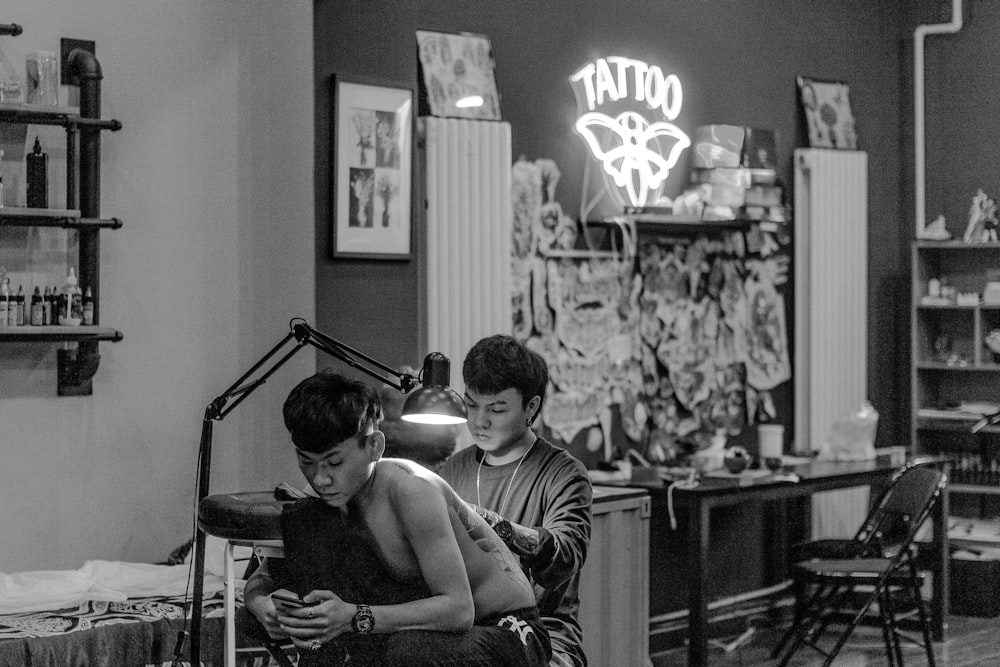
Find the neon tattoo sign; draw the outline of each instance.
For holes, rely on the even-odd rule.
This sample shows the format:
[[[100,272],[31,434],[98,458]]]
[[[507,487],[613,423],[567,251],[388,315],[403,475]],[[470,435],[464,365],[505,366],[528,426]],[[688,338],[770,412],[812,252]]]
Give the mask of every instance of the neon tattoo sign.
[[[635,206],[654,205],[663,195],[663,187],[670,172],[691,142],[688,136],[674,124],[683,104],[682,85],[675,74],[665,76],[660,68],[641,61],[622,57],[599,58],[584,66],[568,79],[576,94],[579,116],[574,127],[585,141],[594,157],[602,164],[608,192],[623,205],[630,204]],[[656,112],[663,119],[649,120],[643,113]]]

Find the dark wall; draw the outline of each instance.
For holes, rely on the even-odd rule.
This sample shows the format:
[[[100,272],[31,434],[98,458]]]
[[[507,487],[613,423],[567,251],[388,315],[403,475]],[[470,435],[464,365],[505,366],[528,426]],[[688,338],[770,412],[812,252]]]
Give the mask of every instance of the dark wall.
[[[909,65],[900,63],[913,30],[904,26],[913,19],[893,2],[769,0],[672,0],[646,1],[552,0],[463,1],[321,0],[315,4],[317,326],[391,364],[416,363],[422,353],[418,342],[419,300],[417,260],[406,262],[335,261],[328,259],[330,207],[330,75],[335,72],[417,84],[416,29],[475,32],[491,37],[503,118],[512,124],[514,157],[555,159],[562,173],[556,196],[568,214],[578,216],[586,155],[583,142],[574,132],[575,98],[567,78],[581,66],[601,56],[619,55],[647,61],[679,76],[684,88],[684,107],[676,123],[691,136],[700,124],[728,123],[777,129],[779,136],[780,176],[791,189],[791,151],[806,144],[797,101],[795,75],[849,82],[861,148],[869,153],[870,337],[869,394],[882,416],[881,438],[894,444],[906,434],[906,348],[906,303],[907,245],[912,235],[912,214],[901,215],[906,150],[900,116]],[[602,207],[591,218],[618,212]],[[673,173],[681,178],[688,164],[681,164]],[[415,220],[419,242],[422,221]]]
[[[1000,3],[990,0],[966,0],[963,27],[959,33],[930,36],[925,40],[926,178],[926,210],[928,221],[943,213],[953,236],[961,237],[965,230],[972,198],[980,188],[997,201],[1000,196],[1000,146],[998,140],[997,110],[1000,106]],[[932,11],[931,20],[950,20],[950,13],[937,19]]]

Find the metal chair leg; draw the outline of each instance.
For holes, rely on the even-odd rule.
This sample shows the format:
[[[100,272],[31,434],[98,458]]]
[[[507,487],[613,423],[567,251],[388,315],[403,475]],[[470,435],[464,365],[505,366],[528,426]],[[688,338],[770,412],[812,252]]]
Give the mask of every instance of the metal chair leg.
[[[888,667],[902,667],[902,654],[898,635],[895,625],[895,619],[890,604],[890,599],[891,595],[888,585],[882,595],[879,599],[880,615],[881,626],[887,659]]]
[[[917,608],[928,662],[928,667],[935,667],[934,653],[931,633],[930,620],[925,609],[919,581],[914,563],[911,561],[909,564],[909,570],[912,590]]]
[[[852,619],[851,623],[848,626],[840,635],[833,649],[827,654],[827,658],[823,663],[823,667],[830,667],[849,637],[858,626],[870,608],[873,603],[881,594],[881,590],[885,584],[881,583],[876,585],[876,589],[861,608]]]

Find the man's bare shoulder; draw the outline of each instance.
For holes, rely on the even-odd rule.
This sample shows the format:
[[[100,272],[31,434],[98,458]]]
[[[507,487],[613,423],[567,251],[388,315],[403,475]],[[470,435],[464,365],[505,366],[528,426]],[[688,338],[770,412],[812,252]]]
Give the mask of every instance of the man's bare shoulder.
[[[377,465],[380,471],[385,470],[399,483],[420,480],[439,490],[452,490],[446,481],[431,470],[409,459],[393,458],[382,458]]]
[[[398,478],[397,483],[400,488],[406,487],[422,487],[423,492],[432,492],[440,494],[444,499],[447,506],[453,511],[457,512],[462,523],[468,528],[479,523],[487,525],[454,490],[447,481],[429,469],[411,460],[394,458],[385,458],[379,461],[393,477]]]
[[[384,478],[390,496],[398,502],[418,502],[432,495],[441,495],[447,486],[445,482],[433,472],[414,462],[404,459],[381,459],[377,464],[377,473]]]

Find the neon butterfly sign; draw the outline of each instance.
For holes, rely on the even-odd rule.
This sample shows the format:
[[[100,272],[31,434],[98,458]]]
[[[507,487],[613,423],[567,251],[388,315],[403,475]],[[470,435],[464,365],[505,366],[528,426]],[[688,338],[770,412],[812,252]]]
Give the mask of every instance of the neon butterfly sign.
[[[660,68],[638,60],[615,56],[599,59],[587,64],[569,78],[577,98],[579,116],[574,127],[587,144],[593,156],[602,164],[607,190],[623,205],[627,203],[637,206],[655,205],[662,196],[665,181],[685,149],[691,145],[689,137],[674,124],[683,104],[682,86],[676,74],[665,76]],[[664,120],[651,121],[634,109],[640,104],[662,114]]]

